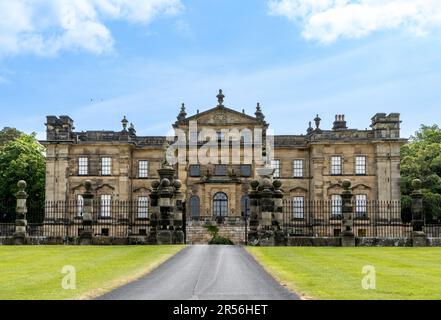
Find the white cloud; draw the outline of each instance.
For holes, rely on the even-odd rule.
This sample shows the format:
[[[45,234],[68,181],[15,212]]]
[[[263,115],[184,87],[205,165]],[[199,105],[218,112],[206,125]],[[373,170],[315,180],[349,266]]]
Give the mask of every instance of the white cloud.
[[[110,20],[122,20],[132,23],[147,24],[158,15],[172,15],[178,13],[184,8],[180,0],[38,0],[0,0],[0,54],[9,54],[32,53],[40,55],[53,55],[63,50],[83,50],[97,54],[111,50],[114,42],[112,35],[105,23]]]
[[[359,38],[376,31],[399,29],[417,36],[427,35],[434,30],[441,28],[441,0],[436,0],[268,0],[270,14],[283,16],[301,23],[303,29],[302,36],[306,39],[319,41],[323,43],[331,43],[340,38]]]

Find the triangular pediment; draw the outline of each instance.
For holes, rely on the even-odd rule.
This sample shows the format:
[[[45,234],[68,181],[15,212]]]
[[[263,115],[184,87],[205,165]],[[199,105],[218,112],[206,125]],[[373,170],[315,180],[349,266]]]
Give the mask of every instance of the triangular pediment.
[[[234,110],[223,106],[218,106],[208,110],[189,117],[184,120],[177,122],[177,125],[182,124],[187,124],[191,121],[197,121],[198,125],[230,125],[251,124],[260,125],[265,124],[265,121],[260,120],[255,117]]]

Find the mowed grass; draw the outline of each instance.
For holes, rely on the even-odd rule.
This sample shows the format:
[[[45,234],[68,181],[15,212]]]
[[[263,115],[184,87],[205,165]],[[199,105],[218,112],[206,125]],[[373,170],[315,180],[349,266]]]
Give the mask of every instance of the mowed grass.
[[[253,247],[247,249],[264,267],[270,273],[280,282],[307,299],[387,300],[392,299],[402,300],[441,299],[441,248],[334,248],[300,247]],[[362,268],[367,265],[374,266],[376,273],[376,290],[365,290],[362,286],[363,273]]]
[[[0,300],[23,300],[84,299],[93,298],[136,279],[146,274],[181,250],[184,246],[110,246],[106,247],[78,246],[74,247],[66,246],[36,246],[14,247],[0,246]],[[62,270],[65,265],[72,266],[76,269],[76,290],[63,290],[62,285],[63,276]]]

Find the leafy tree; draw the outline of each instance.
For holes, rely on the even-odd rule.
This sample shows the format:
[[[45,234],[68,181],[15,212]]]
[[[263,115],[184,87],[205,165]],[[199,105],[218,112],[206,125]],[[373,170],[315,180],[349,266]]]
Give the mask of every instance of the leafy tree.
[[[0,131],[0,146],[4,146],[5,144],[18,138],[22,136],[23,134],[24,133],[14,128],[6,127]]]
[[[421,179],[423,184],[424,204],[426,219],[441,219],[441,129],[438,125],[428,126],[423,125],[415,135],[411,137],[409,143],[402,148],[401,155],[401,171],[402,177],[401,188],[403,196],[403,202],[408,202],[412,189],[411,183],[413,179]]]
[[[24,179],[27,183],[27,191],[29,195],[29,211],[30,215],[34,214],[34,217],[30,216],[28,220],[31,222],[38,222],[41,218],[44,202],[45,190],[45,167],[44,148],[40,145],[36,139],[35,134],[29,135],[21,133],[17,137],[10,140],[0,147],[0,200],[4,204],[4,208],[0,214],[0,220],[14,221],[15,193],[18,191],[17,182]]]

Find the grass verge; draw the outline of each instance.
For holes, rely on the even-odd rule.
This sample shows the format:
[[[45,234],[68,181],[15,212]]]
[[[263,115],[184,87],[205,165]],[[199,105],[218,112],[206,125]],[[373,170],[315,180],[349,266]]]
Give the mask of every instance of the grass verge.
[[[0,300],[48,300],[71,299],[91,299],[110,291],[115,288],[128,283],[145,275],[181,250],[185,246],[110,246],[106,247],[84,246],[34,246],[16,247],[0,246]],[[66,266],[74,266],[76,273],[76,290],[66,290],[62,288],[62,281],[66,274],[62,274],[62,269]]]
[[[250,247],[246,248],[266,270],[270,273],[280,282],[306,299],[369,300],[384,300],[395,299],[402,300],[441,299],[441,248],[328,248],[306,247]],[[362,272],[363,266],[371,266],[375,267],[376,289],[372,290],[365,290],[362,286],[363,278],[367,275]]]

